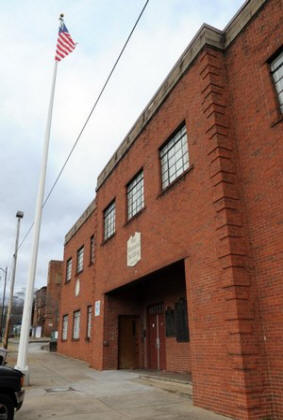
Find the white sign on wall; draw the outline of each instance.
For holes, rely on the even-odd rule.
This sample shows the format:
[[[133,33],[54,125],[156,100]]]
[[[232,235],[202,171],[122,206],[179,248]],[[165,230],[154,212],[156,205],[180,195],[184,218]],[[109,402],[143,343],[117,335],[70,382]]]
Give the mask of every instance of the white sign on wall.
[[[100,305],[101,301],[99,300],[95,302],[95,316],[99,316],[100,314]]]
[[[141,259],[141,232],[137,232],[127,240],[127,266],[131,267],[136,265]]]

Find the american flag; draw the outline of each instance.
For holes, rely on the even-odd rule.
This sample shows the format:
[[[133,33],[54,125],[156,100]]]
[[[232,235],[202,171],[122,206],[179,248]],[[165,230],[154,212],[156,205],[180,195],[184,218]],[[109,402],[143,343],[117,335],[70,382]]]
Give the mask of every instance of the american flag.
[[[55,59],[56,61],[60,61],[62,59],[74,50],[76,46],[76,44],[72,39],[64,23],[62,22],[60,27],[59,29],[58,38],[57,42]]]

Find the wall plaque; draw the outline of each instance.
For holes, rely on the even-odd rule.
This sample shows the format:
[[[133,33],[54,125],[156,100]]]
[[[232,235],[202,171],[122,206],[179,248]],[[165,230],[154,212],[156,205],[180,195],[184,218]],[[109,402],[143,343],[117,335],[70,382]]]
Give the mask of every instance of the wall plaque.
[[[141,259],[141,234],[140,232],[136,232],[132,237],[131,235],[127,242],[127,266],[131,267],[136,265]]]

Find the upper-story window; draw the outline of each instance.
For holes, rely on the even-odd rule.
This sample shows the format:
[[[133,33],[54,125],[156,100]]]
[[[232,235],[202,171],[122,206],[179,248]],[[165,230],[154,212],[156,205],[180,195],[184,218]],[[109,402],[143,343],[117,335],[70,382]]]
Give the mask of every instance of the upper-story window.
[[[130,219],[141,210],[144,206],[144,182],[143,171],[142,171],[128,184],[127,188],[127,192],[128,214],[128,220]]]
[[[115,201],[113,201],[104,211],[104,215],[103,213],[104,219],[104,240],[106,240],[112,236],[115,232]]]
[[[70,258],[67,260],[66,269],[66,282],[69,282],[71,280],[72,272],[72,258]]]
[[[90,264],[93,264],[95,256],[95,239],[93,234],[90,238]]]
[[[280,108],[281,113],[283,113],[283,50],[271,61],[270,65],[271,73],[273,78],[274,84],[278,97]]]
[[[160,148],[161,175],[162,183],[162,189],[165,189],[167,187],[187,169],[189,168],[189,156],[188,147],[186,126],[184,125]]]
[[[83,271],[83,267],[84,251],[84,246],[82,246],[82,247],[78,249],[77,254],[77,273],[81,273],[79,272]]]

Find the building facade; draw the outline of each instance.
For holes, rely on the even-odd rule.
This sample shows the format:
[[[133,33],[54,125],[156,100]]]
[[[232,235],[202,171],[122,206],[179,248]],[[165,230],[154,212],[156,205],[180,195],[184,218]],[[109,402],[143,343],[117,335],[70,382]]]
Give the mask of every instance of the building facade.
[[[65,238],[64,264],[65,278],[61,296],[59,352],[87,360],[94,369],[143,368],[192,373],[194,404],[239,419],[278,419],[283,417],[282,320],[283,316],[282,251],[282,197],[283,152],[282,147],[283,78],[282,5],[281,0],[251,0],[246,2],[223,32],[204,24],[98,178],[95,200]]]

